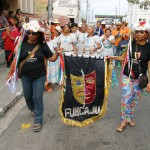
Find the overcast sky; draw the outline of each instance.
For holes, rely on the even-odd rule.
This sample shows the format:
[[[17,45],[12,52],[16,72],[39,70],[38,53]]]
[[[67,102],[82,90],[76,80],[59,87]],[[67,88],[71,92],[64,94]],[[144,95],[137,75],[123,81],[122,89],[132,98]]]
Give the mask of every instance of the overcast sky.
[[[117,13],[119,16],[119,1],[120,1],[120,13],[121,15],[126,13],[127,12],[128,4],[127,0],[93,0],[89,0],[90,4],[91,4],[91,8],[94,10],[94,14],[97,15],[103,15],[107,14],[108,15],[115,15],[115,8],[117,8]],[[81,0],[82,4],[81,8],[85,13],[86,7],[86,1],[88,0]]]

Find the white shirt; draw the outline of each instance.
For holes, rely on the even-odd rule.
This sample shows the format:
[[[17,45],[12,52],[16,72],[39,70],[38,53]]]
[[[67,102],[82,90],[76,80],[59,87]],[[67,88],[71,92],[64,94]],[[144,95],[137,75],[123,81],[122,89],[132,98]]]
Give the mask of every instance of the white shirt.
[[[54,54],[55,50],[54,52],[55,45],[54,42],[51,40],[47,42],[47,44],[50,49]]]
[[[72,33],[74,37],[76,42],[78,41],[79,35],[80,33],[77,29],[77,31]]]
[[[71,32],[68,36],[64,36],[62,33],[59,37],[58,43],[60,43],[60,48],[63,48],[64,50],[64,52],[68,52],[73,51],[73,47],[72,43],[73,45],[76,41],[72,33]]]
[[[100,44],[100,41],[98,36],[96,34],[95,36],[89,37],[86,38],[84,46],[85,47],[85,51],[89,51],[94,48],[97,47],[97,44]]]
[[[54,44],[54,47],[57,48],[58,47],[59,39],[59,35],[58,37],[54,37],[54,39],[52,40]]]
[[[81,33],[80,31],[78,41],[79,42],[84,44],[88,34],[86,33]]]
[[[116,38],[112,35],[110,35],[108,39],[110,41],[114,40]],[[105,36],[106,35],[102,35],[100,38],[100,41],[103,42],[103,40]]]

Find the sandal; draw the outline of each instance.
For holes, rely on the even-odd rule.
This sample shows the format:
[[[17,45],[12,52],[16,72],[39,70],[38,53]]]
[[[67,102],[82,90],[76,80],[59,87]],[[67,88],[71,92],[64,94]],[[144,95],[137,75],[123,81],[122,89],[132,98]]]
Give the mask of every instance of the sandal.
[[[129,122],[128,123],[131,127],[135,126],[135,122],[136,121],[132,120]]]
[[[122,132],[126,126],[126,123],[121,123],[117,128],[118,133],[119,132]]]
[[[42,128],[42,125],[40,124],[34,124],[33,131],[36,132],[40,132]]]

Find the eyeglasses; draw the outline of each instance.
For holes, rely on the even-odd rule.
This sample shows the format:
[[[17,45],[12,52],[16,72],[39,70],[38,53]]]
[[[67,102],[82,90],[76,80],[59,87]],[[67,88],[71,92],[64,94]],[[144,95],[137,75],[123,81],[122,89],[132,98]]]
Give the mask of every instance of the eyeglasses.
[[[28,35],[32,34],[34,36],[38,34],[38,32],[32,32],[28,31],[27,33]]]
[[[143,30],[138,31],[140,30],[136,30],[135,33],[138,34],[140,34],[138,33],[142,34],[146,32]]]

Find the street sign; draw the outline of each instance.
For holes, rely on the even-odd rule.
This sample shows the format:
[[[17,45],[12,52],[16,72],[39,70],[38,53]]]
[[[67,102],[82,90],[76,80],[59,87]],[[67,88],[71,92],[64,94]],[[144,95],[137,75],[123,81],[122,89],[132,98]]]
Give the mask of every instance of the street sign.
[[[77,8],[63,7],[56,7],[58,8],[54,8],[53,13],[53,14],[63,16],[70,18],[77,18],[78,10],[77,12],[78,9]]]
[[[78,8],[69,8],[65,11],[67,12],[66,17],[72,18],[76,18],[77,16],[77,12],[78,14],[77,9]]]

